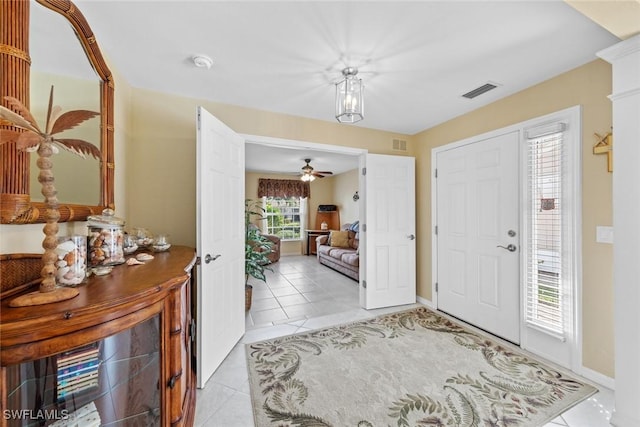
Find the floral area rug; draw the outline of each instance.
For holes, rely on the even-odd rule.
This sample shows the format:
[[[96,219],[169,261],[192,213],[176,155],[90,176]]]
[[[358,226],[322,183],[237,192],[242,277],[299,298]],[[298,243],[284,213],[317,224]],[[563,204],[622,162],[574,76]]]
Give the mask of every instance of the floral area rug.
[[[246,345],[255,426],[306,427],[333,426],[337,427],[480,426],[540,426],[594,393],[597,389],[505,345],[474,332],[424,307],[386,315],[363,321],[269,340]]]

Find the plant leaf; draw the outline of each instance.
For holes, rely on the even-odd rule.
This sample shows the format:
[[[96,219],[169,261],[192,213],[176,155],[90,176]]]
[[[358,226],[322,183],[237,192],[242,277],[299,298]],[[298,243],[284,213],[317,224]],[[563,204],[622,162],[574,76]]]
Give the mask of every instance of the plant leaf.
[[[20,150],[26,150],[30,148],[36,147],[42,142],[44,138],[40,135],[32,132],[24,132],[19,135],[17,141],[16,148]]]
[[[51,118],[52,116],[53,96],[54,91],[54,87],[52,84],[50,91],[50,95],[48,103],[48,107],[45,127],[46,133],[50,134],[50,125],[52,122]]]
[[[7,108],[3,106],[0,106],[0,118],[1,118],[9,122],[13,125],[17,127],[29,130],[36,133],[41,133],[38,129],[33,127],[28,121],[18,114]]]
[[[46,131],[49,134],[51,134],[51,127],[60,116],[62,112],[62,108],[59,106],[53,106],[50,113]]]
[[[22,132],[18,132],[14,130],[6,129],[0,129],[0,144],[1,144],[9,142],[16,142],[21,134],[22,134]]]
[[[97,159],[101,158],[100,157],[100,150],[94,145],[86,141],[78,139],[55,139],[52,141],[59,146],[78,155],[83,158],[86,158],[86,155],[90,155]]]
[[[25,107],[23,103],[16,98],[8,96],[5,96],[5,98],[8,102],[8,105],[11,106],[18,111],[19,114],[25,119],[35,128],[40,132],[40,130],[35,119],[32,115],[30,111]]]
[[[53,123],[52,128],[50,134],[53,135],[72,128],[85,121],[99,115],[99,113],[91,111],[85,110],[73,110],[63,114]]]

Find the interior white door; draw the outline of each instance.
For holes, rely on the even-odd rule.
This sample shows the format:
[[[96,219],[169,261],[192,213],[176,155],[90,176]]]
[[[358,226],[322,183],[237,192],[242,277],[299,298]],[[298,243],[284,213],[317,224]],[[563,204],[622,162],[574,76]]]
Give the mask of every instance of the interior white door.
[[[213,373],[243,335],[245,330],[244,295],[244,162],[244,139],[201,107],[197,108],[197,253],[200,258],[197,295],[197,377],[198,387],[202,388]]]
[[[365,204],[364,223],[366,227],[364,234],[365,250],[360,259],[364,261],[365,280],[361,282],[361,286],[367,286],[364,290],[364,307],[369,309],[415,303],[416,299],[415,182],[415,161],[414,157],[366,154],[366,173],[363,177],[365,192]]]
[[[518,164],[519,142],[518,131],[478,141],[437,153],[436,163],[437,173],[436,183],[437,201],[436,213],[437,235],[437,305],[439,309],[515,343],[519,343],[520,338],[519,243]]]

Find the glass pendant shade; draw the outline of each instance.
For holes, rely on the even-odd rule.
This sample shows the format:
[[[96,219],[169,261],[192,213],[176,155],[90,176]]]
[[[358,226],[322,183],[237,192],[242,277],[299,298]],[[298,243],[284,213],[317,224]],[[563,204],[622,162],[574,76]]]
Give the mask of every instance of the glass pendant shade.
[[[342,71],[345,79],[336,84],[336,118],[339,122],[346,123],[355,123],[364,119],[364,106],[363,93],[364,87],[361,79],[356,78],[358,71],[356,68],[349,67]]]
[[[312,182],[314,179],[315,181],[315,176],[312,176],[314,175],[308,173],[304,173],[301,177],[301,180],[307,182]]]

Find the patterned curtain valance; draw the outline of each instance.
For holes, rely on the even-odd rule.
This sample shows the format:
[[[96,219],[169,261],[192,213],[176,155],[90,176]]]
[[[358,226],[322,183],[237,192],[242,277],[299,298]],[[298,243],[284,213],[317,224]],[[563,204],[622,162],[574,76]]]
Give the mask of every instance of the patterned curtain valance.
[[[307,198],[310,197],[310,187],[309,182],[305,182],[298,180],[272,179],[266,179],[260,178],[258,186],[258,197],[288,198],[295,197]]]

